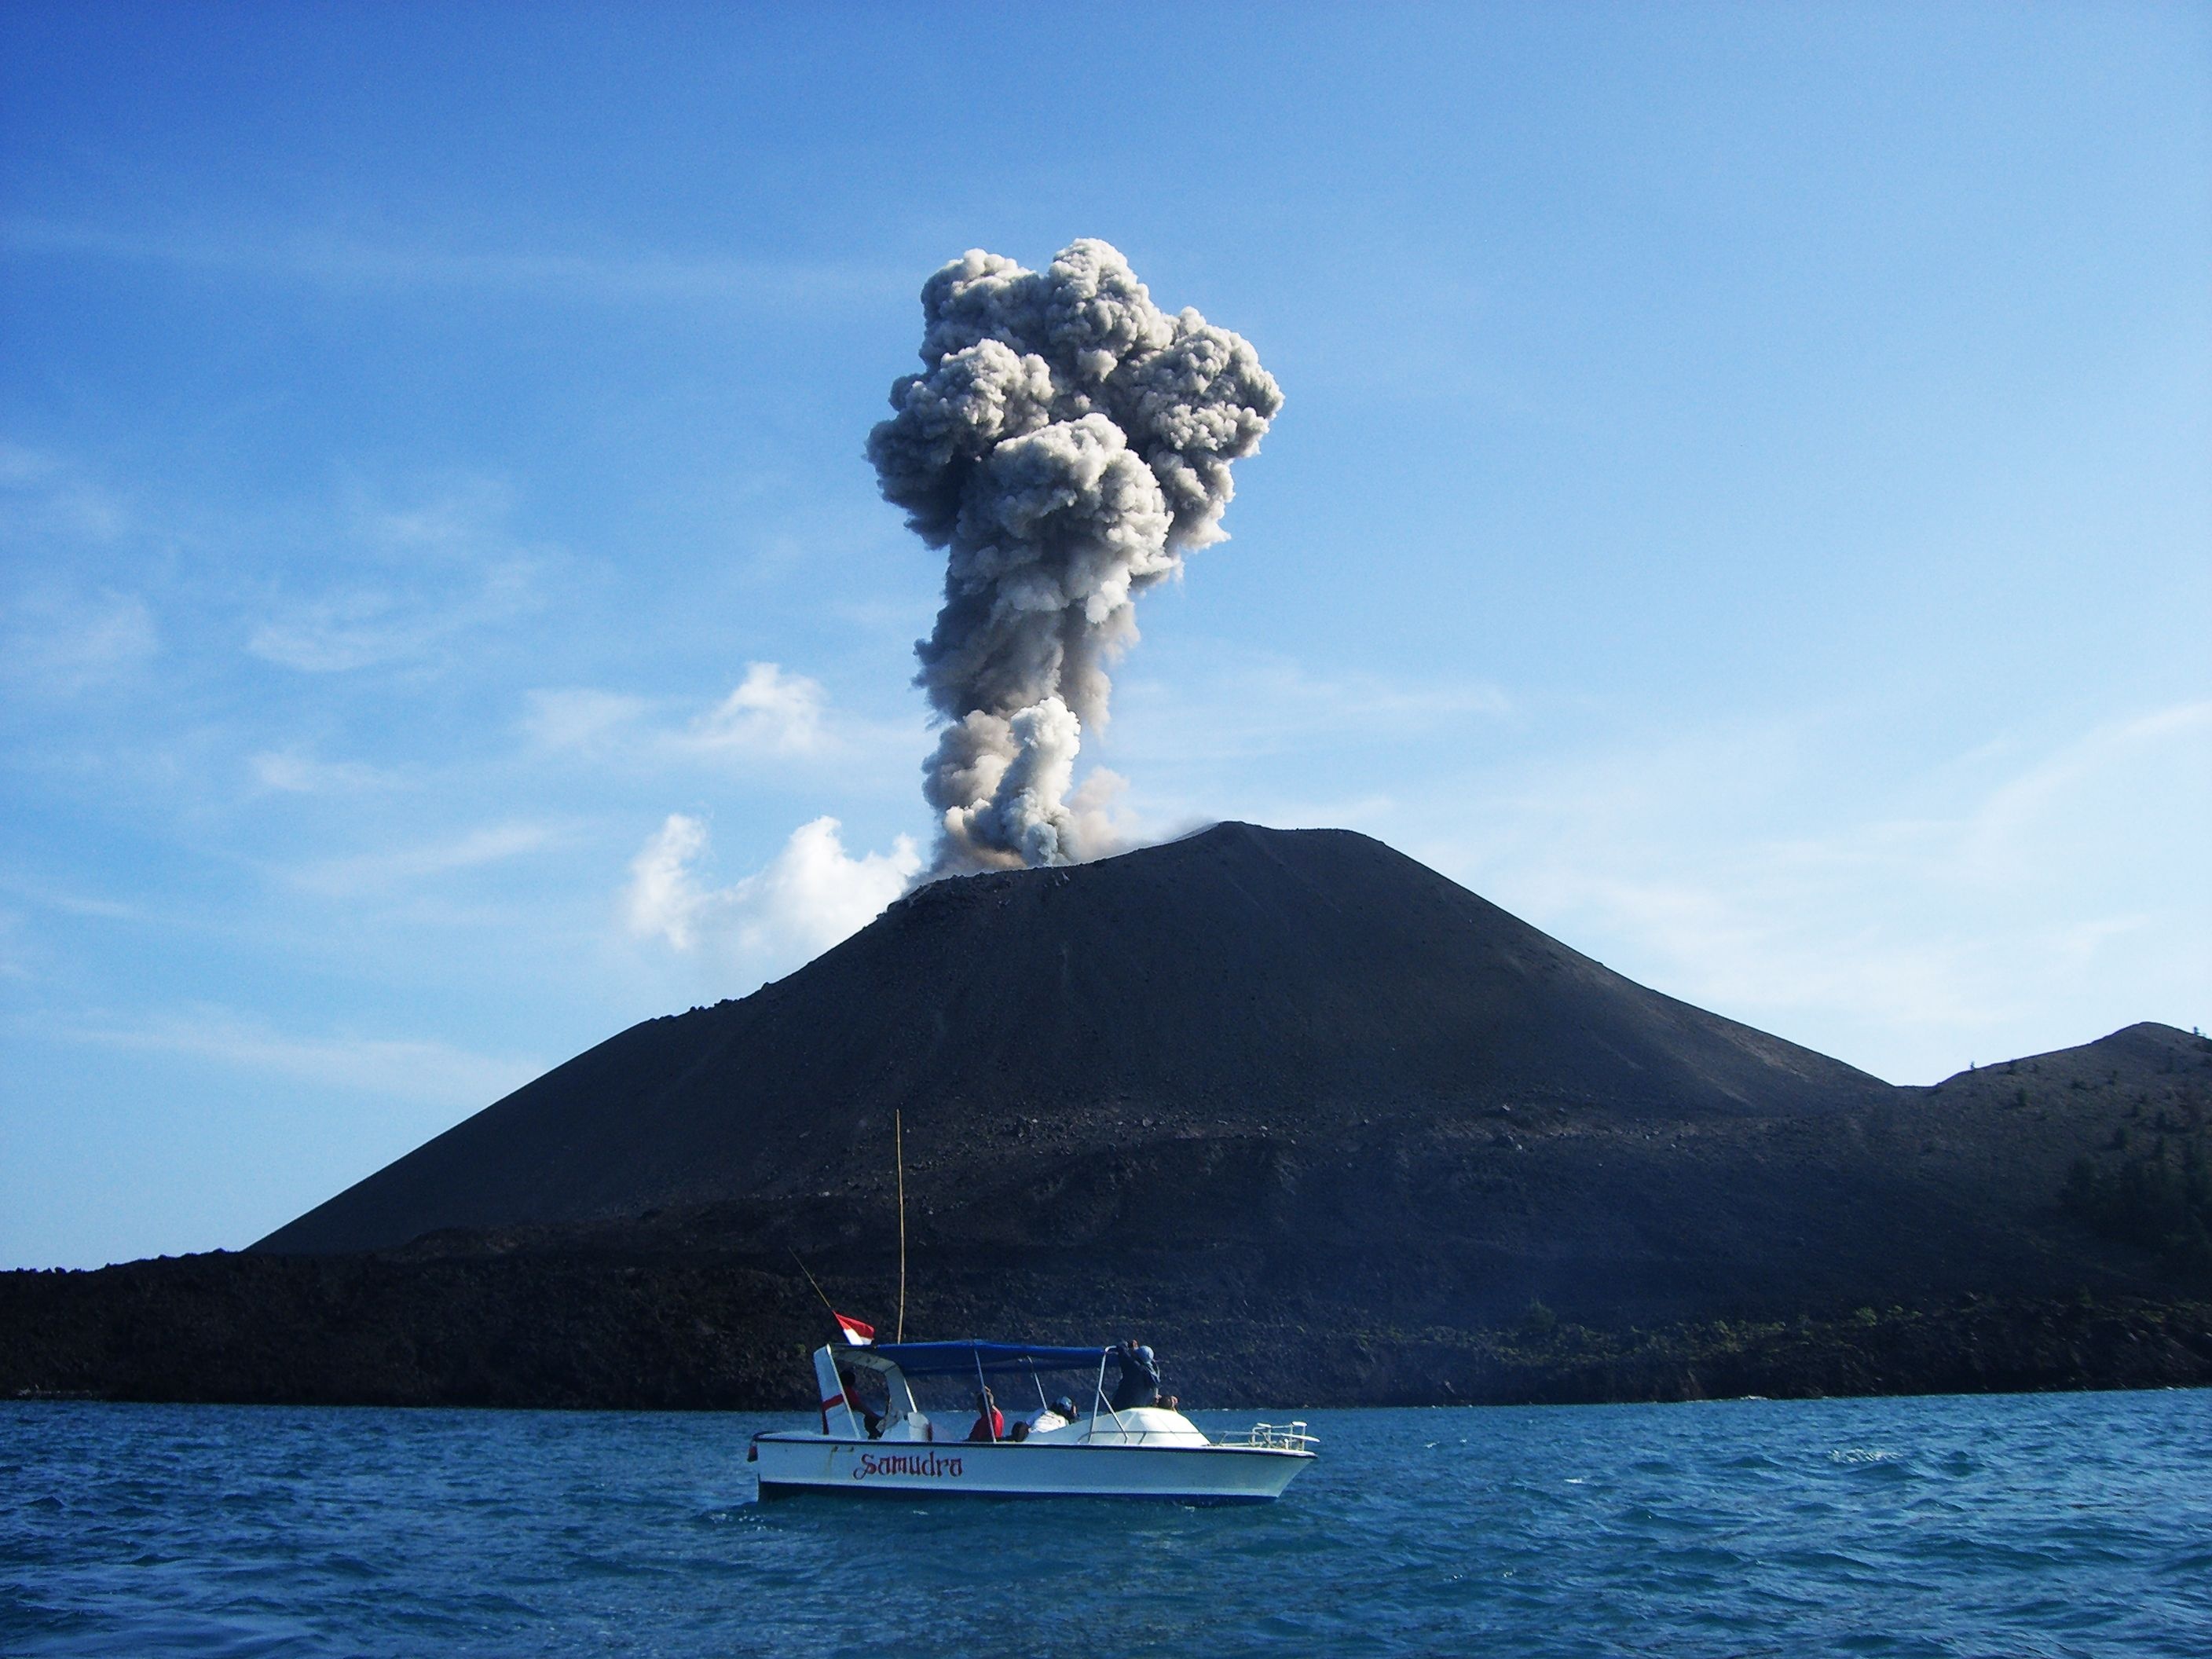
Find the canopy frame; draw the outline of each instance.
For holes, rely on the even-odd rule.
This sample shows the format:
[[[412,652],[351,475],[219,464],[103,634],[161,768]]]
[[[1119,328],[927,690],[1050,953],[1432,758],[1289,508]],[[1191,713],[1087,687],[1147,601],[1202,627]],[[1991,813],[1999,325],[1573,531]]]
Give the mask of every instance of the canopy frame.
[[[874,1370],[895,1368],[910,1379],[954,1376],[1033,1376],[1049,1371],[1091,1371],[1102,1367],[1114,1350],[1105,1346],[1076,1347],[972,1341],[940,1341],[836,1347],[839,1364],[854,1364]]]

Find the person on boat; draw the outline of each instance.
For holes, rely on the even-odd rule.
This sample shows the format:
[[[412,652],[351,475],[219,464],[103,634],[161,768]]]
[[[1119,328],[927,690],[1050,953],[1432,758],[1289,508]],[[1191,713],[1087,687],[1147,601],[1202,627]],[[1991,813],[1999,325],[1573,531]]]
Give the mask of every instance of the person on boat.
[[[987,1387],[978,1392],[978,1417],[967,1438],[971,1442],[995,1443],[1006,1437],[1004,1415],[996,1406],[992,1392]]]
[[[885,1418],[864,1401],[854,1371],[849,1368],[840,1370],[839,1376],[846,1401],[862,1420],[866,1434],[871,1439],[881,1437]]]
[[[1066,1426],[1074,1421],[1075,1410],[1072,1398],[1063,1395],[1039,1412],[1028,1425],[1031,1433],[1043,1432]]]
[[[1160,1373],[1151,1348],[1127,1340],[1115,1350],[1115,1358],[1121,1368],[1120,1378],[1109,1406],[1115,1412],[1156,1405],[1160,1396]]]

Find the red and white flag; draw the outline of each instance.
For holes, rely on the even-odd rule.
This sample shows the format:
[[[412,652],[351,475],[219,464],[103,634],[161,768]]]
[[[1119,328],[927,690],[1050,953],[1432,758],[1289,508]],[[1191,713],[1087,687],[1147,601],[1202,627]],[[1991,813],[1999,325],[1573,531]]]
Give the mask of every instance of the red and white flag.
[[[857,1346],[872,1345],[875,1334],[873,1326],[833,1310],[833,1316],[848,1345]]]

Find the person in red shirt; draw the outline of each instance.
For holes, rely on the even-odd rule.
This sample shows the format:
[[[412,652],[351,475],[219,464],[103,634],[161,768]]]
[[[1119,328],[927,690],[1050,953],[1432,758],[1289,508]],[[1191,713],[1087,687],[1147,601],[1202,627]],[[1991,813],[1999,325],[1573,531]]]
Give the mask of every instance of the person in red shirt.
[[[839,1375],[845,1401],[861,1419],[867,1437],[871,1438],[880,1438],[884,1423],[884,1415],[866,1404],[862,1399],[860,1384],[853,1370],[847,1368],[840,1370]]]
[[[977,1395],[979,1415],[967,1438],[971,1442],[997,1442],[1005,1438],[1005,1419],[1002,1413],[997,1408],[991,1391],[986,1387]]]

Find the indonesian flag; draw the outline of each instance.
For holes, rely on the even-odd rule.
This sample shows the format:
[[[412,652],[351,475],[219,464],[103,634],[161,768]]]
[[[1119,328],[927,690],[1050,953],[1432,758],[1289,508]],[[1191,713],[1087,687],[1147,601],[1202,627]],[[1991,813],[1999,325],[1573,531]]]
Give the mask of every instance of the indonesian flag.
[[[848,1345],[857,1346],[872,1345],[874,1336],[874,1328],[872,1325],[833,1310],[833,1316]]]

